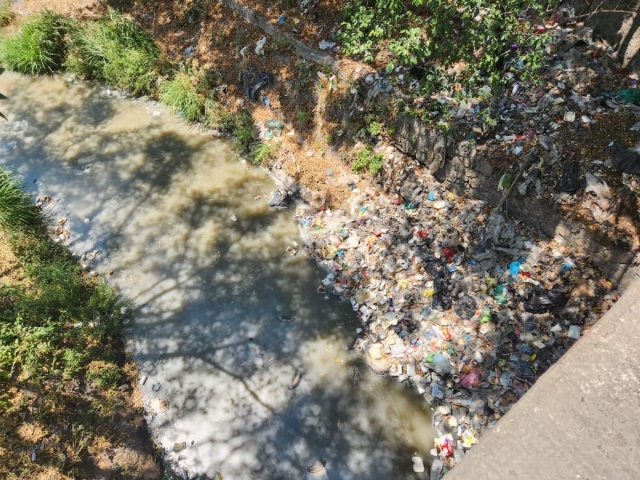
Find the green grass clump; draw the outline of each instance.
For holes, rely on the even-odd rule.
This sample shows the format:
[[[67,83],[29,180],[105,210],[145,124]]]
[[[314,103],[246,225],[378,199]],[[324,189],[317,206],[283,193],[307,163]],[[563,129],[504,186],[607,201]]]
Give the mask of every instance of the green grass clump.
[[[366,171],[370,172],[374,176],[378,174],[382,169],[384,165],[384,155],[380,153],[374,154],[371,146],[368,145],[354,153],[354,160],[352,168],[355,173],[362,173]]]
[[[278,150],[280,145],[274,143],[270,141],[259,141],[252,146],[250,154],[250,157],[253,163],[257,165],[266,165],[268,161],[274,158],[275,154]]]
[[[246,153],[250,151],[254,145],[255,137],[255,127],[253,119],[251,115],[248,111],[243,111],[239,113],[233,113],[224,109],[224,107],[212,100],[208,100],[205,106],[205,122],[208,127],[216,129],[233,136],[236,142],[237,149],[241,153]]]
[[[126,90],[136,96],[154,93],[161,63],[159,50],[155,45],[150,35],[145,32],[137,22],[127,19],[111,9],[107,17],[94,23],[88,23],[78,27],[72,35],[69,58],[66,63],[67,69],[88,79],[103,81],[117,88]]]
[[[255,126],[252,116],[248,111],[243,111],[238,117],[237,115],[235,128],[233,132],[238,144],[238,148],[242,151],[248,151],[254,140]]]
[[[8,69],[21,73],[30,75],[49,74],[61,69],[65,58],[66,49],[65,38],[68,22],[59,14],[46,10],[27,20],[18,32],[0,41],[0,61]]]
[[[186,120],[191,122],[195,122],[204,118],[206,100],[199,92],[198,83],[200,82],[199,78],[186,68],[184,67],[177,71],[173,78],[164,84],[161,88],[161,94],[160,98],[162,102],[169,106],[172,111],[179,114]]]
[[[0,0],[0,27],[5,26],[9,24],[13,18],[13,12],[11,8],[10,0]]]
[[[24,192],[20,187],[20,182],[8,171],[0,166],[0,227],[7,229],[16,229],[34,223],[37,217],[37,213],[30,201],[29,195]]]

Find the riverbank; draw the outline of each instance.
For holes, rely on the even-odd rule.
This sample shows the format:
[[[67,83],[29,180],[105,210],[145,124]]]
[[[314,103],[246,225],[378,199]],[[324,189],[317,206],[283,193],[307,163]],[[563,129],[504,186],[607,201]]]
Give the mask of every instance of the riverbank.
[[[130,11],[154,36],[165,53],[211,73],[218,87],[216,99],[228,114],[248,108],[258,128],[259,140],[249,137],[245,146],[284,183],[284,189],[303,196],[319,213],[300,212],[301,225],[308,239],[308,253],[330,272],[318,291],[345,295],[362,319],[362,334],[356,344],[376,371],[388,373],[413,386],[434,409],[438,448],[434,456],[448,469],[490,428],[617,298],[617,288],[638,247],[637,222],[624,205],[637,203],[637,182],[605,167],[610,142],[629,146],[638,140],[634,109],[596,94],[622,81],[632,83],[584,32],[559,30],[556,65],[550,70],[548,94],[531,84],[517,82],[501,101],[501,117],[491,129],[477,113],[478,104],[442,99],[454,111],[458,136],[443,135],[443,129],[397,114],[387,81],[369,67],[357,63],[345,69],[302,61],[286,42],[268,37],[264,56],[253,52],[264,33],[241,18],[237,11],[217,3],[199,10],[196,2],[182,8],[165,3],[156,6],[134,5]],[[246,96],[242,79],[250,65],[273,76],[275,81],[252,104]],[[588,145],[573,165],[566,159],[582,144]],[[391,81],[400,98],[404,93],[397,74]],[[507,212],[491,212],[501,202]],[[213,128],[212,135],[225,134],[224,128]],[[593,175],[582,180],[576,169]],[[608,189],[597,188],[602,180]]]
[[[133,362],[125,356],[124,342],[120,332],[125,306],[111,288],[82,269],[68,251],[49,237],[49,233],[59,239],[67,233],[63,218],[58,224],[59,234],[50,231],[37,219],[35,225],[10,229],[5,224],[0,232],[0,301],[2,307],[0,337],[0,373],[2,388],[0,399],[0,475],[7,479],[27,478],[33,479],[109,478],[126,472],[127,478],[163,479],[159,458],[150,441],[140,398],[136,392],[137,370]],[[2,190],[3,219],[6,219],[6,190]],[[43,209],[51,199],[40,199]]]

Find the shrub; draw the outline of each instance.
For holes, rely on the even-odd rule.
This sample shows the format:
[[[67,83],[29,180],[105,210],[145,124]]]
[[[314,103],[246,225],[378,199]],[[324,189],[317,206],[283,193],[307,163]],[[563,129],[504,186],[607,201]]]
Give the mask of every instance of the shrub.
[[[197,121],[203,118],[206,104],[204,97],[199,93],[198,84],[201,80],[184,66],[176,72],[173,78],[164,84],[161,89],[161,101],[169,106],[172,111],[179,114],[188,121],[193,122]]]
[[[377,52],[388,49],[392,56],[387,66],[389,70],[402,65],[416,68],[426,94],[454,81],[468,87],[486,82],[492,87],[498,87],[503,81],[502,71],[506,67],[523,77],[530,77],[541,65],[544,44],[549,36],[537,34],[535,26],[528,19],[542,18],[548,5],[558,3],[553,0],[534,2],[523,0],[504,0],[500,2],[483,0],[350,0],[343,10],[342,32],[340,36],[346,55],[360,55],[367,61],[372,61]],[[457,73],[449,73],[452,66],[458,66]]]
[[[60,69],[63,64],[66,50],[65,37],[67,23],[61,15],[45,10],[26,21],[20,30],[15,34],[4,39],[0,44],[0,60],[8,69],[29,75],[50,74]]]
[[[88,79],[103,81],[117,88],[126,90],[137,96],[154,93],[155,87],[161,62],[159,49],[155,45],[150,35],[145,32],[137,22],[128,19],[111,9],[107,18],[78,27],[72,35],[69,58],[66,63],[68,69]]]
[[[251,143],[253,142],[255,130],[255,125],[252,116],[248,111],[244,111],[237,117],[237,124],[234,133],[241,149],[248,150]]]
[[[37,213],[35,207],[31,204],[29,196],[21,188],[19,181],[8,171],[0,166],[0,227],[11,230],[32,224],[37,219]]]

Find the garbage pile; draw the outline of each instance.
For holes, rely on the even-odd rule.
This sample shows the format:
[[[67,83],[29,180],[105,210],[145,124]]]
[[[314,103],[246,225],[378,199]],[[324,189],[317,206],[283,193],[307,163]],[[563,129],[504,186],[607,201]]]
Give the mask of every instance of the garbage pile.
[[[350,212],[325,210],[312,215],[303,209],[296,210],[307,251],[328,272],[317,292],[347,297],[363,324],[354,347],[363,353],[369,366],[377,373],[390,375],[413,386],[434,409],[433,422],[436,434],[432,478],[436,478],[462,458],[487,428],[491,428],[527,390],[618,298],[613,286],[585,259],[573,258],[561,244],[537,239],[535,233],[523,225],[491,212],[483,202],[459,198],[426,175],[408,198],[384,195],[374,190],[354,191]]]
[[[419,84],[411,78],[409,69],[398,68],[386,79],[394,84],[394,93],[403,92],[418,116],[426,116],[444,128],[464,133],[466,140],[481,142],[485,151],[492,152],[490,164],[504,174],[503,180],[514,179],[528,152],[535,148],[542,152],[545,161],[529,161],[513,187],[513,195],[540,199],[549,198],[564,211],[578,213],[593,226],[597,225],[616,241],[622,240],[640,250],[640,238],[634,228],[624,228],[614,233],[613,225],[619,222],[614,213],[619,204],[615,199],[631,192],[634,199],[639,191],[636,177],[640,169],[640,154],[633,150],[616,151],[626,143],[640,142],[640,137],[632,133],[640,131],[640,92],[637,73],[624,73],[613,48],[594,38],[592,30],[577,22],[569,10],[560,10],[549,17],[540,28],[552,37],[552,41],[544,46],[546,62],[539,75],[530,80],[518,78],[517,71],[504,71],[505,88],[500,94],[486,86],[459,100],[454,90],[443,91],[426,98],[417,94]],[[612,123],[610,132],[602,136],[603,148],[580,154],[583,146],[592,147],[595,142],[592,134],[600,124]],[[619,122],[621,114],[636,117],[638,123],[630,129]],[[360,79],[361,85],[366,86],[371,75],[365,72]],[[602,120],[617,114],[618,123]],[[435,160],[430,167],[434,171],[442,165]],[[357,108],[364,109],[367,105],[361,101]],[[374,89],[368,86],[368,92],[373,93]],[[499,157],[503,162],[492,162]]]

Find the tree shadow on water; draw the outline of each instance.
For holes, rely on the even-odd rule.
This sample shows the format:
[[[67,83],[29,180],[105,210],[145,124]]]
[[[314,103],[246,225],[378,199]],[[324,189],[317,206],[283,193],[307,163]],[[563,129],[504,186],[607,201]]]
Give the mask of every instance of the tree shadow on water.
[[[171,465],[203,478],[216,478],[216,472],[235,478],[302,478],[306,467],[317,460],[327,459],[328,479],[416,478],[411,469],[411,455],[415,449],[427,457],[431,437],[416,439],[405,422],[430,422],[419,397],[405,392],[403,387],[371,375],[349,348],[357,322],[348,304],[315,292],[322,277],[309,258],[287,255],[285,247],[300,239],[289,212],[269,212],[265,199],[273,186],[260,171],[229,160],[228,154],[185,129],[163,129],[143,119],[115,126],[106,115],[90,133],[82,129],[82,118],[97,109],[107,113],[111,100],[85,97],[78,105],[70,101],[50,105],[56,95],[40,96],[28,88],[15,94],[12,114],[29,122],[28,132],[37,142],[16,135],[17,145],[5,162],[28,179],[38,178],[43,193],[61,200],[59,208],[70,215],[69,229],[76,254],[96,248],[101,254],[91,262],[91,269],[115,272],[111,280],[134,305],[134,318],[126,333],[139,366],[150,424]],[[124,106],[118,102],[111,114],[116,117]],[[80,123],[75,130],[71,118]]]

